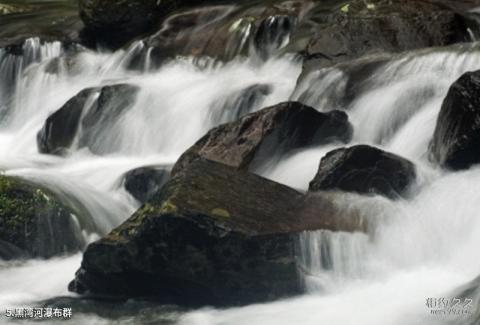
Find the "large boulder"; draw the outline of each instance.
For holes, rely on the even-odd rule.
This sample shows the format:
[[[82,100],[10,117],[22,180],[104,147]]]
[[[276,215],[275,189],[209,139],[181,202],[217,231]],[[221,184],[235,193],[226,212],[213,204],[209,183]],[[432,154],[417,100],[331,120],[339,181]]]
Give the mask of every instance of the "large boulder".
[[[205,305],[209,304],[222,305],[262,301],[295,294],[300,292],[295,259],[294,236],[302,231],[319,229],[353,231],[365,231],[367,224],[357,215],[347,215],[339,212],[331,202],[321,197],[310,197],[282,185],[219,163],[198,159],[176,175],[146,204],[123,224],[102,239],[88,246],[80,268],[69,287],[72,291],[97,295],[120,296],[151,296],[168,303]]]
[[[107,148],[101,148],[99,140],[107,129],[111,126],[132,106],[135,101],[138,87],[127,84],[117,84],[115,85],[84,89],[68,101],[58,110],[48,117],[43,127],[39,132],[37,136],[37,141],[39,152],[44,153],[60,155],[66,154],[76,139],[78,147],[87,147],[93,152],[100,152]]]
[[[289,150],[336,141],[347,142],[351,139],[353,130],[346,113],[341,111],[333,111],[326,113],[319,112],[298,102],[285,102],[247,115],[236,121],[221,125],[211,130],[180,157],[173,169],[173,174],[187,165],[194,159],[199,156],[241,169],[248,169],[253,163],[260,164],[265,161],[274,154],[283,153]]]
[[[170,167],[166,166],[148,166],[134,169],[126,173],[124,177],[124,187],[135,199],[142,203],[144,203],[151,199],[162,187],[170,178]]]
[[[451,86],[443,103],[439,114],[433,138],[430,145],[430,158],[442,166],[450,169],[457,170],[468,168],[474,164],[480,163],[480,71],[466,73],[462,76]]]
[[[40,257],[47,258],[52,256],[81,250],[86,244],[80,233],[78,224],[73,217],[74,213],[70,208],[61,203],[58,197],[50,191],[42,187],[14,177],[0,176],[0,259],[24,258],[29,257]]]
[[[315,177],[311,182],[309,188],[310,191],[335,190],[365,194],[379,194],[391,198],[396,198],[406,194],[409,187],[416,178],[416,169],[414,164],[407,160],[394,154],[372,147],[365,145],[358,145],[348,148],[342,148],[331,151],[321,160],[318,172]]]
[[[459,42],[470,41],[466,19],[455,10],[440,1],[410,0],[353,0],[339,4],[323,16],[323,23],[318,26],[315,33],[310,39],[305,51],[306,59],[305,63],[307,68],[311,68],[312,65],[318,68],[359,57],[369,53],[380,52],[398,52],[435,46],[443,46]]]

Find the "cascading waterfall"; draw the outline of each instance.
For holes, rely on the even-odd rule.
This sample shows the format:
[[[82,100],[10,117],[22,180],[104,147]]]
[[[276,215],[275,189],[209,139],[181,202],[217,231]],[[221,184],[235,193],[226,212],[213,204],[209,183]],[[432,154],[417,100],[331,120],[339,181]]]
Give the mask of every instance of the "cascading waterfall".
[[[442,320],[430,315],[425,303],[426,297],[443,297],[480,275],[480,263],[474,256],[480,237],[476,208],[480,199],[474,185],[480,182],[480,168],[452,174],[438,170],[429,164],[426,153],[441,103],[450,85],[464,72],[480,68],[480,52],[477,44],[409,53],[381,60],[369,74],[356,76],[355,69],[327,68],[303,77],[299,85],[294,84],[301,70],[301,63],[293,56],[271,57],[265,60],[237,58],[225,64],[207,58],[199,59],[180,58],[167,62],[159,68],[153,68],[143,42],[135,43],[129,49],[111,53],[98,53],[79,48],[66,54],[58,43],[40,45],[37,40],[27,40],[21,56],[0,50],[0,70],[7,79],[0,79],[0,169],[9,175],[15,175],[43,184],[71,199],[85,211],[85,220],[78,220],[86,239],[91,241],[121,223],[138,208],[139,204],[122,189],[122,177],[128,171],[141,165],[172,165],[180,154],[212,127],[235,119],[239,116],[288,99],[298,100],[324,111],[343,109],[347,111],[355,128],[354,143],[369,143],[412,159],[418,166],[419,179],[408,200],[391,201],[378,196],[340,195],[338,205],[358,210],[377,225],[368,235],[321,231],[301,234],[298,239],[299,269],[308,292],[305,296],[271,303],[223,310],[203,309],[175,316],[181,324],[379,324],[437,324]],[[140,89],[133,104],[120,119],[103,131],[95,153],[77,144],[65,157],[42,155],[37,150],[36,136],[48,117],[82,89],[128,82]],[[79,255],[43,261],[5,262],[0,266],[0,305],[10,307],[32,305],[39,301],[68,294],[65,289],[80,261]],[[260,167],[262,175],[304,191],[316,172],[320,158],[338,144],[303,149]],[[141,69],[130,69],[132,60],[145,52]],[[85,315],[89,322],[108,322],[100,316]],[[288,36],[283,35],[271,41],[280,48]],[[288,30],[285,21],[268,22]],[[44,283],[41,287],[31,285],[38,282]]]
[[[40,45],[37,40],[28,40],[21,55],[0,53],[0,67],[6,71],[14,71],[7,80],[1,80],[0,87],[6,87],[14,83],[14,87],[5,92],[1,92],[2,116],[0,131],[0,168],[5,174],[19,176],[49,188],[83,213],[75,217],[84,240],[91,242],[120,224],[138,208],[139,204],[123,189],[122,180],[125,173],[137,167],[149,165],[172,165],[180,154],[213,126],[236,119],[240,115],[286,100],[295,87],[295,81],[300,71],[300,63],[294,58],[278,58],[264,62],[239,58],[229,63],[216,62],[210,59],[179,59],[165,64],[159,69],[151,69],[147,63],[142,70],[130,69],[131,62],[144,45],[140,42],[133,44],[130,48],[113,53],[95,53],[80,48],[73,52],[63,53],[57,43]],[[38,154],[36,139],[48,116],[60,108],[65,102],[83,89],[127,82],[140,88],[134,103],[120,119],[106,128],[100,124],[101,135],[97,140],[95,153],[75,141],[72,150],[63,157]],[[52,297],[65,295],[68,281],[79,264],[79,255],[71,257],[21,264],[7,262],[0,267],[2,306],[19,306]],[[51,288],[29,290],[28,285],[37,281],[55,282]],[[64,277],[43,277],[54,269],[66,273]],[[20,277],[28,282],[15,289]],[[25,49],[35,46],[34,56]],[[31,268],[46,270],[31,274]],[[75,137],[81,136],[81,129]]]

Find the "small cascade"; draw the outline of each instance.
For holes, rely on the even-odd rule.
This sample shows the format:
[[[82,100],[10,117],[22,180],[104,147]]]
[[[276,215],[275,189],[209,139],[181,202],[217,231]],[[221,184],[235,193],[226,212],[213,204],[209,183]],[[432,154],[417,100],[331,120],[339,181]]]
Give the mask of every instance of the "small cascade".
[[[22,73],[23,73],[25,69],[35,63],[38,63],[42,61],[59,57],[63,51],[61,42],[46,43],[42,44],[39,38],[30,38],[25,41],[22,46],[7,48],[0,48],[0,116],[4,117],[8,112],[8,103],[13,100],[12,97],[15,93],[15,89]]]
[[[291,33],[295,27],[296,23],[296,19],[286,16],[269,16],[261,22],[251,40],[252,51],[264,60],[265,60],[274,55],[289,43]]]
[[[128,218],[140,205],[123,188],[124,173],[141,166],[172,165],[185,150],[212,128],[268,106],[289,100],[298,100],[321,111],[345,109],[354,127],[354,139],[349,145],[363,143],[383,148],[413,160],[417,166],[419,180],[414,197],[394,201],[383,197],[327,192],[319,192],[348,213],[356,212],[377,227],[369,234],[320,231],[300,233],[296,242],[299,273],[307,291],[314,294],[284,301],[224,310],[204,309],[187,313],[181,324],[264,324],[266,316],[274,324],[346,324],[354,318],[355,324],[381,325],[390,324],[436,324],[435,319],[419,322],[425,312],[424,299],[430,296],[447,294],[480,274],[480,262],[475,258],[480,236],[477,214],[479,198],[480,168],[457,173],[437,169],[429,163],[426,154],[441,104],[450,85],[465,71],[480,69],[480,48],[478,43],[412,52],[351,62],[305,74],[295,84],[303,66],[297,57],[281,54],[298,22],[284,15],[272,15],[255,22],[247,17],[225,27],[231,29],[225,50],[229,60],[221,61],[204,56],[171,58],[157,61],[154,44],[145,39],[113,53],[79,48],[67,54],[59,42],[41,44],[38,39],[29,39],[20,48],[0,50],[0,170],[7,175],[17,176],[47,187],[77,212],[73,218],[78,228],[78,238],[86,244],[105,234]],[[94,109],[101,87],[127,83],[139,90],[123,111],[113,119],[90,117],[89,125],[96,125],[89,142],[83,138],[89,131],[81,124],[70,149],[61,155],[39,154],[36,137],[48,118],[79,92],[87,88],[95,88],[86,106],[84,118]],[[80,262],[79,256],[18,264],[6,262],[0,265],[0,305],[16,306],[66,294],[66,285]],[[277,161],[274,157],[262,167],[261,175],[304,191],[317,171],[320,159],[328,152],[345,144],[332,143],[291,152]],[[232,8],[220,8],[215,23],[232,14]],[[205,12],[198,17],[204,24],[196,32],[207,31],[209,14]],[[187,37],[185,47],[197,48]],[[177,16],[171,26],[183,21]],[[478,283],[472,289],[478,298]],[[122,101],[124,93],[114,97]],[[163,30],[165,37],[173,30]]]
[[[320,230],[322,231],[306,232],[299,235],[298,244],[298,259],[297,261],[302,279],[307,290],[311,292],[320,291],[331,291],[347,279],[351,280],[360,277],[364,275],[367,256],[369,248],[369,238],[367,234],[361,233],[352,233],[335,232]]]

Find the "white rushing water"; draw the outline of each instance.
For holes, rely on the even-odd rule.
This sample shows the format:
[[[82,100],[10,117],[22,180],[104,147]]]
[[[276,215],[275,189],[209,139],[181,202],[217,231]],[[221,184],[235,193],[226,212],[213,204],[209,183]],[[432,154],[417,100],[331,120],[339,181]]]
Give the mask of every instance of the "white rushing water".
[[[417,163],[419,179],[408,200],[391,201],[385,198],[343,194],[335,196],[338,204],[347,208],[354,208],[375,221],[378,226],[371,235],[321,232],[303,233],[298,240],[299,263],[307,291],[307,295],[288,300],[224,310],[202,309],[180,315],[179,324],[339,324],[372,325],[439,324],[444,318],[430,315],[425,300],[429,297],[447,297],[453,290],[480,275],[480,261],[474,257],[480,242],[480,220],[476,215],[480,201],[480,193],[474,189],[480,181],[480,167],[457,173],[446,173],[429,164],[425,156],[441,103],[450,85],[464,72],[480,68],[480,52],[475,46],[433,50],[399,55],[358,81],[354,96],[349,102],[343,101],[351,76],[346,72],[333,68],[315,72],[296,85],[302,63],[291,56],[275,57],[265,61],[239,58],[227,63],[181,58],[167,63],[158,69],[151,69],[147,62],[143,69],[127,69],[140,44],[134,44],[129,50],[112,53],[96,53],[81,49],[78,54],[66,54],[57,43],[40,45],[33,39],[26,46],[35,56],[26,60],[0,51],[0,71],[9,71],[0,82],[0,170],[38,182],[74,198],[87,210],[93,228],[85,234],[89,241],[97,238],[122,222],[138,208],[138,203],[123,190],[121,180],[126,172],[139,166],[173,164],[179,155],[212,127],[252,111],[290,99],[298,99],[322,111],[346,109],[355,128],[353,143],[369,143],[407,157]],[[36,136],[48,117],[83,88],[127,82],[140,88],[133,107],[104,133],[95,145],[106,150],[100,154],[76,147],[64,157],[38,154]],[[0,307],[29,306],[38,301],[68,294],[66,288],[81,260],[79,254],[45,261],[7,262],[0,263]],[[338,145],[333,144],[294,152],[262,168],[262,175],[296,188],[306,189],[317,169],[321,157]],[[259,86],[266,89],[246,103],[242,100],[246,90]],[[83,322],[105,321],[92,316]],[[53,74],[51,67],[59,62],[60,66]],[[460,324],[463,320],[457,316],[454,322]]]

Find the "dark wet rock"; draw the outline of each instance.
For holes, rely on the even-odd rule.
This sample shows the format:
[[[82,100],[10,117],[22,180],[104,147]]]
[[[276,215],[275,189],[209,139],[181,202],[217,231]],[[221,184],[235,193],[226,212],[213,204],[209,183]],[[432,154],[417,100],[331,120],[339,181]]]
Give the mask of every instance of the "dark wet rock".
[[[158,19],[161,7],[173,5],[174,1],[140,0],[113,0],[109,1],[101,0],[79,0],[80,16],[86,26],[86,34],[97,40],[99,40],[117,45],[120,45],[130,38],[138,35],[144,32]],[[108,40],[108,35],[110,35],[110,40]]]
[[[142,167],[132,170],[125,174],[124,179],[124,187],[135,199],[142,203],[144,203],[152,198],[170,178],[170,168],[167,166],[150,166],[148,167]]]
[[[346,3],[339,4],[323,16],[323,23],[318,25],[316,32],[311,38],[305,52],[307,67],[312,65],[319,68],[362,56],[366,54],[382,52],[398,52],[435,46],[444,46],[459,42],[470,41],[465,18],[455,10],[441,2],[428,1],[398,0],[393,1],[381,0],[373,0],[368,2],[357,0],[353,0]]]
[[[0,48],[16,46],[20,46],[27,38],[38,37],[42,42],[51,41],[60,41],[66,43],[80,42],[80,31],[84,26],[78,14],[78,7],[76,2],[72,1],[52,0],[54,1],[9,1],[9,3],[0,3]]]
[[[294,235],[306,230],[321,229],[351,231],[364,231],[367,224],[361,218],[339,213],[331,202],[320,197],[306,196],[287,187],[246,172],[208,160],[199,159],[177,174],[147,203],[128,220],[102,239],[88,246],[80,269],[68,287],[72,291],[97,295],[120,296],[146,296],[183,305],[223,305],[249,303],[274,299],[299,293],[301,289],[298,281],[294,245]]]
[[[430,145],[430,158],[442,166],[450,169],[457,170],[466,169],[475,164],[480,163],[480,71],[468,72],[461,76],[450,88],[443,102],[438,118],[433,138]]]
[[[109,1],[101,0],[79,0],[80,16],[87,27],[84,32],[85,38],[95,43],[98,42],[113,47],[119,47],[139,36],[152,31],[153,27],[160,22],[166,19],[166,17],[180,7],[189,7],[204,3],[200,0],[176,1],[178,0],[113,0]]]
[[[229,60],[238,55],[254,55],[263,59],[278,51],[286,42],[290,34],[294,29],[300,15],[311,7],[310,1],[287,1],[242,3],[222,2],[217,5],[204,5],[180,10],[167,17],[156,27],[157,32],[145,38],[145,43],[153,49],[151,53],[154,61],[179,55],[209,56],[224,60]]]
[[[285,102],[247,115],[237,121],[221,125],[211,130],[180,157],[173,169],[172,174],[176,173],[187,165],[197,156],[220,162],[241,169],[247,169],[254,164],[260,164],[275,154],[284,153],[289,150],[336,141],[347,142],[352,138],[352,127],[348,121],[348,115],[341,111],[333,111],[326,113],[321,113],[312,108],[297,102]]]
[[[379,194],[391,198],[396,198],[400,196],[405,195],[410,185],[416,180],[416,169],[414,164],[407,160],[394,154],[372,147],[365,145],[359,145],[348,148],[342,148],[331,151],[321,160],[318,172],[310,184],[309,191],[336,190],[366,194]]]
[[[49,116],[45,124],[38,134],[37,137],[37,142],[38,148],[40,153],[61,154],[70,148],[78,131],[80,120],[88,99],[92,96],[93,88],[89,88],[83,90],[72,98],[57,111]]]
[[[43,127],[39,132],[37,136],[37,142],[39,150],[42,153],[61,155],[66,154],[78,135],[78,148],[88,147],[91,151],[97,153],[103,149],[99,147],[99,140],[104,134],[105,130],[115,123],[134,103],[139,88],[128,84],[117,84],[115,85],[84,89],[66,103],[58,110],[49,116]]]
[[[73,212],[69,208],[62,204],[56,195],[42,187],[17,178],[0,176],[0,258],[7,259],[33,257],[49,258],[55,255],[78,251],[85,245],[84,240],[79,236],[78,225],[72,217]]]

